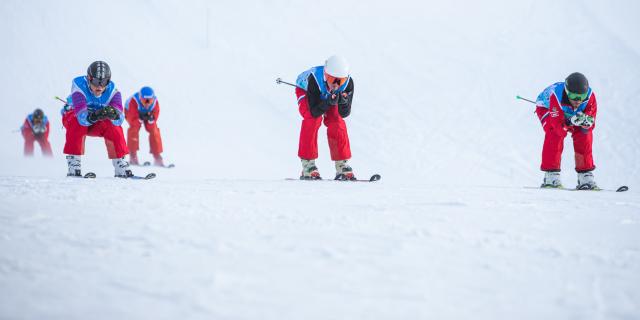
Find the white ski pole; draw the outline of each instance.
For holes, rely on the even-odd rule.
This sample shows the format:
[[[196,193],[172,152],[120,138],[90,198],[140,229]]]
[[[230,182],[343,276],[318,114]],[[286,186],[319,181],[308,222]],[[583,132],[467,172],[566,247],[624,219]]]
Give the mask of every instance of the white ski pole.
[[[302,89],[298,86],[294,84],[284,81],[281,78],[277,78],[276,81],[277,84],[286,84],[290,86]]]

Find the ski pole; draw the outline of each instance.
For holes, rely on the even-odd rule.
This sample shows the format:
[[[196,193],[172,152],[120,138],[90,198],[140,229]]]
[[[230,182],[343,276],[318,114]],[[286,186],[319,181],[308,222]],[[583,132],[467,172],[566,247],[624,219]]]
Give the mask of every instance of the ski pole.
[[[68,104],[66,100],[64,100],[61,98],[57,96],[54,96],[54,98],[64,103],[64,107],[63,108],[64,112],[68,111],[72,109],[72,106]]]
[[[518,95],[517,94],[516,99],[523,100],[529,102],[533,104],[536,104],[536,102],[526,98],[522,97]]]
[[[300,88],[297,85],[284,81],[280,78],[277,78],[276,81],[277,84],[286,84],[293,87]]]
[[[67,101],[62,99],[63,98],[57,97],[59,96],[54,96],[54,99],[56,99],[66,104],[67,104]]]

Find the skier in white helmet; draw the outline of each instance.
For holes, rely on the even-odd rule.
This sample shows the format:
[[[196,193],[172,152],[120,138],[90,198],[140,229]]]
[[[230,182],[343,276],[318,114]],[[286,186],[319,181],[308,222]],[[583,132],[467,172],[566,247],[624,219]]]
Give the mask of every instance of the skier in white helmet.
[[[318,131],[323,121],[326,127],[331,157],[335,164],[337,178],[351,180],[355,179],[352,168],[346,163],[351,157],[350,145],[345,120],[342,119],[350,115],[354,89],[353,78],[350,77],[349,65],[343,57],[335,55],[328,58],[323,66],[317,66],[303,72],[297,77],[296,86],[296,93],[298,101],[299,111],[303,118],[301,129],[298,154],[302,162],[302,170],[301,179],[322,179],[314,161],[318,156],[318,146],[317,141]]]

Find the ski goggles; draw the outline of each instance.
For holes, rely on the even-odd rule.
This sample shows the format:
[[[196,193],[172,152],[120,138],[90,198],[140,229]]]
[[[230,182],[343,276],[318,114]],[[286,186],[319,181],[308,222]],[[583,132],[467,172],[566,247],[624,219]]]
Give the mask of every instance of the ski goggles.
[[[142,98],[141,101],[144,105],[149,105],[153,103],[155,99],[156,98]]]
[[[105,87],[109,84],[110,80],[105,78],[100,79],[93,77],[92,78],[90,75],[88,79],[91,84],[97,87]]]
[[[587,96],[588,96],[588,92],[582,93],[583,94],[575,93],[571,92],[567,90],[565,90],[568,98],[570,99],[568,100],[578,101],[582,101],[586,100]]]
[[[341,78],[332,76],[328,74],[325,73],[325,80],[327,83],[328,84],[335,84],[339,86],[342,86],[347,81],[348,77]]]

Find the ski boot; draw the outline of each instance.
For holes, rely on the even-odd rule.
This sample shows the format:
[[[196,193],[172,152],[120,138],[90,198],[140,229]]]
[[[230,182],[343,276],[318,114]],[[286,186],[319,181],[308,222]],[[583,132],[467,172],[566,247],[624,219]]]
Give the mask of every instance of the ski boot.
[[[125,158],[123,156],[122,158],[112,159],[112,161],[115,171],[115,175],[113,176],[120,178],[128,178],[133,176],[132,172],[129,168],[129,163],[123,159]]]
[[[153,154],[154,160],[154,166],[164,167],[165,166],[163,160],[162,156],[159,154]]]
[[[347,160],[337,160],[339,161],[335,161],[336,175],[335,180],[356,180],[356,177],[354,176],[352,168],[347,164]]]
[[[70,177],[82,177],[81,170],[81,157],[76,155],[67,155],[66,158],[68,166],[68,171],[67,176]]]
[[[563,187],[560,179],[560,172],[558,171],[546,171],[543,183],[540,188],[561,188]]]
[[[129,162],[130,165],[140,165],[137,155],[137,152],[133,151],[135,152],[130,152],[129,157],[130,161]]]
[[[303,169],[300,178],[302,180],[320,180],[322,179],[319,173],[318,169],[315,164],[315,160],[311,160],[301,159]]]
[[[586,172],[579,172],[578,175],[578,184],[576,188],[576,189],[581,190],[597,190],[599,189],[594,179],[594,174],[590,171]]]

